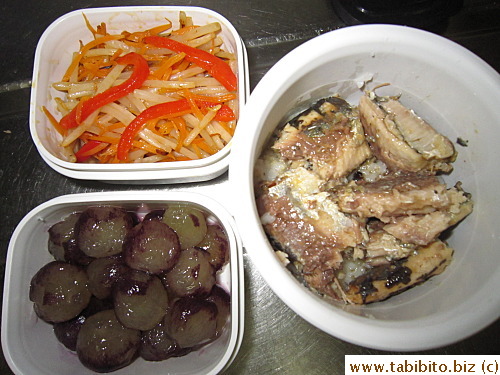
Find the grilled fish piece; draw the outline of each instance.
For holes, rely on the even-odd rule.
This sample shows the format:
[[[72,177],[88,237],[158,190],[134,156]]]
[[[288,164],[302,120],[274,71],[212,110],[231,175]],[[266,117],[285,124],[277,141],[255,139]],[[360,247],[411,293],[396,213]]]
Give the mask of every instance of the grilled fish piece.
[[[341,212],[331,198],[329,193],[321,191],[322,181],[312,172],[300,167],[287,171],[269,186],[263,186],[257,200],[257,205],[266,233],[279,243],[285,251],[291,252],[302,265],[305,272],[311,272],[317,268],[322,270],[330,268],[337,268],[342,260],[340,251],[347,247],[355,246],[361,242],[364,237],[362,221]]]
[[[438,238],[443,231],[459,222],[472,211],[471,197],[461,189],[460,183],[450,189],[435,176],[440,172],[449,172],[456,152],[448,140],[395,100],[366,95],[362,97],[359,110],[338,97],[322,99],[278,129],[270,143],[256,162],[254,173],[256,203],[263,227],[277,255],[295,277],[310,289],[325,297],[354,304],[364,304],[383,300],[442,272],[451,260],[453,250]]]
[[[346,213],[356,214],[363,218],[375,217],[383,221],[388,221],[390,216],[398,216],[411,214],[426,214],[450,206],[452,198],[445,184],[439,182],[438,177],[415,174],[405,174],[403,175],[390,175],[373,182],[354,182],[335,188],[335,192],[340,209]]]
[[[394,260],[408,257],[416,248],[415,244],[402,241],[384,230],[375,230],[369,234],[369,240],[363,245],[360,247],[364,250],[365,260],[368,264],[373,265],[386,264]]]
[[[389,264],[381,265],[373,268],[355,279],[343,293],[343,297],[348,303],[357,304],[365,304],[384,300],[392,296],[423,282],[431,277],[442,273],[452,259],[453,249],[447,246],[444,242],[438,240],[426,246],[421,247],[416,250],[414,254],[406,258],[394,261]]]
[[[473,209],[473,203],[471,199],[471,195],[463,191],[459,182],[456,186],[446,191],[450,204],[446,207],[424,215],[407,214],[406,216],[392,217],[389,224],[385,225],[383,229],[397,238],[402,241],[412,243],[419,245],[426,245],[438,238],[442,232],[450,227],[455,225],[471,213]]]
[[[380,105],[387,114],[390,119],[395,123],[404,139],[412,148],[422,155],[425,160],[450,160],[455,154],[455,150],[453,145],[450,140],[443,135],[439,133],[430,125],[412,111],[405,107],[397,100],[390,98],[386,101],[381,101]]]
[[[372,155],[371,151],[366,141],[363,128],[355,110],[346,102],[342,99],[337,97],[331,97],[321,100],[286,124],[279,138],[272,147],[281,153],[283,157],[289,160],[301,160],[308,163],[312,171],[325,180],[338,179],[346,176]]]
[[[340,299],[331,286],[334,280],[334,272],[341,267],[343,250],[361,243],[366,237],[363,221],[353,216],[344,214],[340,211],[328,192],[322,190],[324,181],[311,171],[300,166],[286,171],[273,181],[262,185],[256,198],[257,205],[263,226],[275,249],[287,254],[285,262],[290,270],[309,287],[324,295],[327,295],[334,299]]]
[[[368,136],[368,141],[376,157],[383,161],[391,170],[400,170],[412,172],[425,171],[432,173],[442,172],[447,173],[451,172],[452,168],[451,162],[455,160],[456,154],[453,144],[446,137],[439,133],[430,125],[395,99],[375,96],[372,91],[360,98],[359,111],[361,121]]]
[[[445,211],[435,211],[425,215],[412,215],[396,217],[391,218],[391,222],[384,226],[384,230],[400,240],[420,245],[426,245],[434,240],[445,230],[449,227],[450,215]]]

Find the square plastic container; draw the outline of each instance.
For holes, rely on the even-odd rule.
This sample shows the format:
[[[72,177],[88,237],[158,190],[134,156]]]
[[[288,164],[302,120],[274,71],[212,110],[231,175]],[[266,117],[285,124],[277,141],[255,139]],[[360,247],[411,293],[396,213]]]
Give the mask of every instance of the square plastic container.
[[[497,142],[500,135],[498,98],[500,94],[500,75],[482,60],[456,43],[431,33],[407,27],[390,25],[363,25],[339,29],[314,38],[293,50],[270,69],[253,91],[242,114],[239,133],[234,140],[233,163],[229,170],[229,181],[241,197],[234,211],[238,227],[246,229],[240,233],[246,250],[263,277],[276,294],[301,317],[325,332],[352,343],[377,349],[403,351],[428,349],[446,345],[462,340],[494,322],[500,315],[500,271],[498,189],[500,178],[498,171],[499,150]],[[341,302],[330,304],[309,290],[288,271],[276,254],[266,236],[256,207],[253,178],[255,163],[266,143],[276,128],[321,98],[337,94],[356,106],[364,91],[386,83],[391,84],[376,91],[378,95],[401,95],[401,101],[455,143],[460,139],[468,141],[468,147],[456,145],[458,156],[452,174],[443,178],[450,187],[460,180],[464,190],[471,193],[474,204],[474,211],[453,230],[446,240],[455,251],[452,262],[443,273],[412,289],[384,301],[362,306],[346,305]]]
[[[13,372],[22,375],[37,374],[41,375],[94,374],[80,363],[75,353],[70,351],[57,341],[51,325],[38,318],[29,299],[29,289],[31,278],[44,265],[53,259],[47,249],[48,231],[49,227],[73,212],[80,211],[91,205],[111,204],[134,210],[148,211],[157,208],[165,208],[166,204],[176,202],[189,202],[209,212],[222,224],[228,236],[230,248],[230,260],[218,277],[218,283],[231,295],[231,314],[222,336],[210,344],[183,357],[171,358],[165,361],[151,362],[138,358],[130,365],[112,373],[119,375],[134,374],[154,375],[169,374],[217,374],[232,362],[240,346],[244,329],[243,324],[244,311],[242,246],[235,232],[235,227],[232,218],[223,207],[213,200],[201,194],[187,192],[132,191],[128,192],[87,193],[62,196],[51,200],[35,208],[24,217],[15,230],[9,243],[4,287],[1,336],[4,355]]]
[[[101,164],[79,163],[72,163],[66,160],[59,145],[62,137],[52,127],[41,107],[46,106],[52,114],[56,114],[54,98],[62,94],[51,87],[52,83],[60,81],[72,59],[72,54],[79,49],[79,41],[86,43],[93,39],[85,23],[84,15],[93,27],[105,21],[108,32],[117,33],[124,31],[140,31],[165,23],[165,18],[171,21],[173,30],[179,27],[179,12],[184,10],[196,25],[204,25],[211,22],[219,22],[221,29],[220,35],[224,41],[223,48],[235,55],[237,60],[238,98],[238,106],[241,110],[249,94],[248,62],[245,47],[237,31],[229,21],[216,12],[205,8],[184,6],[128,6],[124,7],[108,7],[77,10],[62,16],[52,23],[41,36],[35,52],[30,111],[30,129],[33,140],[41,156],[53,169],[62,174],[76,179],[99,180],[117,183],[170,183],[203,181],[215,178],[226,171],[229,163],[228,158],[232,141],[216,154],[203,159],[188,161],[153,163]]]

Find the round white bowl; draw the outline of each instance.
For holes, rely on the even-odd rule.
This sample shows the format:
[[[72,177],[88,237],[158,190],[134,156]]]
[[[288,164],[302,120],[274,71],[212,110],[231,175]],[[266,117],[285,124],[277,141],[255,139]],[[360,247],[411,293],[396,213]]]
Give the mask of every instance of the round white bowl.
[[[230,169],[230,181],[240,196],[239,207],[234,210],[245,248],[263,277],[277,295],[294,311],[316,327],[343,340],[362,346],[386,350],[409,351],[429,349],[449,344],[468,337],[498,319],[500,312],[500,295],[497,290],[500,283],[499,212],[497,188],[500,184],[498,139],[500,135],[498,100],[500,96],[500,75],[472,53],[451,41],[428,32],[402,26],[382,25],[363,25],[340,29],[319,36],[298,47],[273,66],[258,84],[247,103],[239,123],[239,133],[234,141],[233,160]],[[392,85],[376,92],[382,94],[402,94],[401,100],[454,142],[459,138],[468,141],[468,147],[456,146],[459,153],[454,172],[444,180],[450,185],[462,180],[464,190],[472,194],[475,205],[473,213],[455,228],[448,242],[455,250],[454,260],[444,273],[408,291],[386,301],[364,306],[347,306],[342,303],[329,304],[308,290],[293,277],[277,258],[261,226],[254,199],[253,180],[254,163],[272,132],[279,124],[320,98],[337,93],[356,105],[363,91],[359,88],[367,79],[369,87],[388,82]]]

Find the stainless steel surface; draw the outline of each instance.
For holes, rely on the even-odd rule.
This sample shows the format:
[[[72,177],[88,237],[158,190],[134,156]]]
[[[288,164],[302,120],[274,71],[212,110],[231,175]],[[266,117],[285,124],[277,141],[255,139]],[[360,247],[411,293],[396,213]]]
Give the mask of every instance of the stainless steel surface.
[[[168,190],[173,189],[191,189],[213,191],[212,184],[226,184],[227,174],[207,183],[170,186],[166,185],[144,186],[111,185],[97,182],[73,180],[60,175],[45,164],[38,154],[30,138],[28,124],[29,94],[34,51],[39,37],[45,28],[60,15],[79,8],[122,5],[196,5],[213,9],[228,18],[239,32],[248,50],[251,85],[252,89],[272,65],[293,48],[315,36],[346,25],[336,13],[333,2],[326,0],[279,0],[275,1],[263,0],[180,0],[174,3],[157,1],[81,0],[54,0],[49,2],[26,0],[22,2],[3,2],[0,6],[0,44],[3,53],[0,62],[0,199],[3,218],[0,230],[0,273],[3,281],[6,251],[11,234],[21,218],[33,208],[51,198],[65,194],[98,191],[138,189]],[[349,354],[371,354],[386,353],[349,344],[323,333],[296,315],[274,295],[264,282],[245,254],[245,332],[241,349],[226,374],[340,374],[344,372],[344,355]],[[500,35],[500,5],[498,1],[482,0],[464,1],[464,7],[444,25],[440,25],[432,30],[465,46],[500,71],[500,50],[498,42]],[[443,348],[427,351],[426,354],[487,354],[498,353],[500,346],[500,320],[464,341]],[[12,374],[2,355],[0,361],[0,374]]]

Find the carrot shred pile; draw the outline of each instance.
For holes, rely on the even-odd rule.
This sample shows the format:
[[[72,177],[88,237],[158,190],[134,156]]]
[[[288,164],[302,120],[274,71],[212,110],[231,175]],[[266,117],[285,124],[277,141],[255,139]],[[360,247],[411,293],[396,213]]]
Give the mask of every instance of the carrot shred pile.
[[[60,81],[53,83],[52,87],[62,94],[55,96],[55,109],[60,115],[59,121],[45,106],[41,108],[50,124],[61,137],[62,153],[68,161],[93,163],[171,162],[201,159],[217,153],[231,141],[236,126],[238,110],[237,91],[230,91],[215,74],[211,75],[207,69],[197,64],[197,60],[188,56],[193,47],[216,57],[216,63],[229,64],[229,73],[234,75],[236,60],[233,54],[223,49],[223,41],[220,35],[221,26],[217,21],[202,26],[194,24],[192,18],[180,11],[178,29],[173,29],[171,21],[140,31],[123,31],[119,34],[110,33],[105,22],[93,27],[84,14],[84,21],[93,38],[87,43],[80,42],[80,46]],[[148,63],[149,73],[142,86],[85,116],[81,116],[84,103],[97,95],[105,95],[106,91],[127,81],[133,73],[133,66],[120,64],[121,57],[133,52],[140,55]],[[158,114],[156,118],[147,118],[144,123],[138,124],[136,118],[148,108],[164,103],[177,101],[187,102],[180,112]],[[164,37],[189,46],[187,51],[179,52],[149,44],[144,40],[153,37]],[[60,120],[73,112],[72,127],[64,126]],[[126,130],[131,123],[136,130],[132,133]],[[127,148],[123,149],[123,143],[127,143]],[[122,140],[125,135],[131,139]]]

